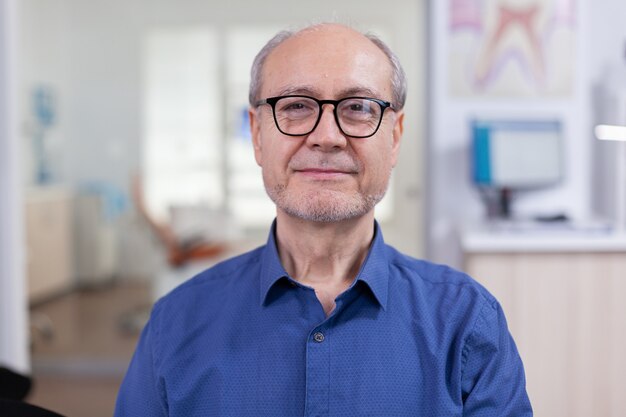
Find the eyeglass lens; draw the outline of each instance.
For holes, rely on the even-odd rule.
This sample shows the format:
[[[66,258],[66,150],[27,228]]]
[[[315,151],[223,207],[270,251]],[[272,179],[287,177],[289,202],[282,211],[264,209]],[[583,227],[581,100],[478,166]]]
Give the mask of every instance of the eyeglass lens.
[[[321,109],[319,104],[315,100],[305,97],[284,97],[277,101],[274,109],[277,125],[284,134],[299,135],[304,135],[309,133],[316,127]],[[337,117],[340,129],[348,136],[369,136],[375,132],[380,122],[382,110],[380,105],[376,101],[360,98],[349,98],[340,101],[336,110]]]

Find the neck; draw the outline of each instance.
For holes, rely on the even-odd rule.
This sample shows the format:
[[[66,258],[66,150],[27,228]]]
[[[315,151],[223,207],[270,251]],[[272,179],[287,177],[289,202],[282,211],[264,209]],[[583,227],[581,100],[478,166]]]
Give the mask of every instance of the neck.
[[[331,223],[312,222],[293,217],[278,211],[276,235],[278,251],[283,266],[291,277],[306,285],[317,287],[347,288],[356,276],[366,256],[374,235],[374,222],[373,211],[361,217],[341,222]]]

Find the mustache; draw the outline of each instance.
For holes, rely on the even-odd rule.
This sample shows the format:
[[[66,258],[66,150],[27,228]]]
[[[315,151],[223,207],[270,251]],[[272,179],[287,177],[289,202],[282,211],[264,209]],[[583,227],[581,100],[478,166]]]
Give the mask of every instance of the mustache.
[[[358,173],[361,169],[359,162],[348,155],[344,154],[343,155],[327,156],[318,156],[312,155],[304,157],[295,156],[289,162],[288,167],[292,170],[297,171],[315,169],[336,171],[343,172]]]

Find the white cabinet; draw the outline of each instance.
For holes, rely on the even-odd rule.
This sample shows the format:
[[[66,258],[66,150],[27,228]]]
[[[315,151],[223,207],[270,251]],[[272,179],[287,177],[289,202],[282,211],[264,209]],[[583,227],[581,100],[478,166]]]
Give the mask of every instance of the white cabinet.
[[[93,193],[79,193],[75,196],[73,205],[74,221],[73,225],[74,233],[74,276],[79,287],[96,287],[110,282],[116,274],[117,258],[116,234],[112,221],[105,220],[103,197]]]
[[[525,365],[528,392],[537,417],[579,417],[598,416],[609,417],[626,416],[623,397],[626,392],[626,319],[626,236],[531,235],[527,236],[465,234],[463,241],[466,271],[484,285],[501,303]]]
[[[70,191],[60,188],[50,187],[30,190],[26,192],[25,211],[27,256],[28,297],[31,302],[41,300],[67,290],[73,286],[73,265],[72,196]]]

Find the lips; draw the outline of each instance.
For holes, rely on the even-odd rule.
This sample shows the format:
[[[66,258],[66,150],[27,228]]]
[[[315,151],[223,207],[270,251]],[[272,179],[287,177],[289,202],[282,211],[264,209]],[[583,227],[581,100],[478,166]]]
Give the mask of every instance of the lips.
[[[315,168],[304,168],[302,169],[295,170],[296,173],[304,176],[307,178],[317,180],[335,180],[354,174],[355,172],[343,169]]]
[[[337,155],[333,158],[327,157],[317,157],[309,155],[297,155],[289,162],[289,167],[293,172],[311,177],[324,179],[325,178],[337,178],[343,176],[358,174],[360,170],[357,161],[347,155]]]
[[[353,171],[348,170],[344,169],[324,168],[300,168],[302,169],[297,169],[296,172],[314,173],[327,174],[334,174],[332,173],[341,174],[351,174],[355,172]]]
[[[330,163],[323,161],[320,163],[316,161],[308,161],[308,163],[296,163],[292,162],[288,165],[290,169],[296,172],[327,173],[332,173],[355,174],[359,172],[358,164],[346,161],[346,163],[338,163],[340,162]]]

